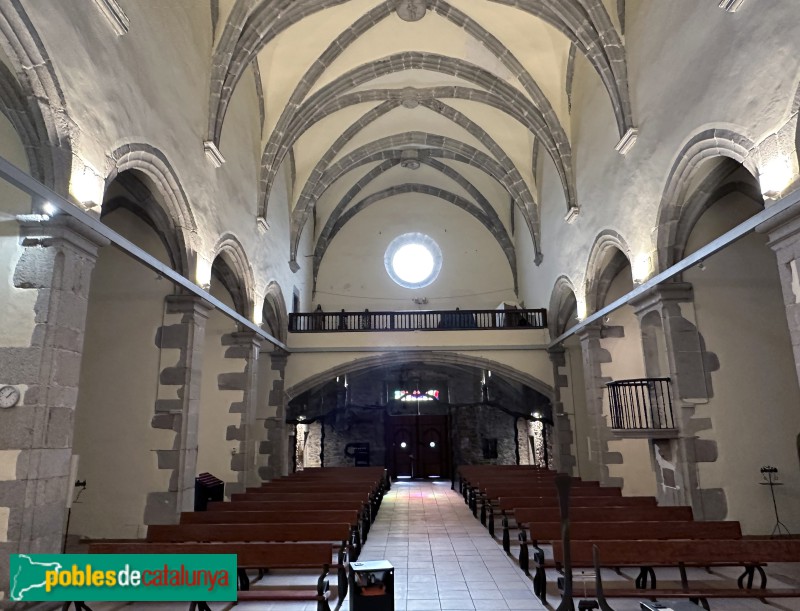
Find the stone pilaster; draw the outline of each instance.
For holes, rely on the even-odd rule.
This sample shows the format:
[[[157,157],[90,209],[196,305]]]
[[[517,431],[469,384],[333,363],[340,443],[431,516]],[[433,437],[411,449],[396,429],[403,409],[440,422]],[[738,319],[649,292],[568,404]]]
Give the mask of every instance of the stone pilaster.
[[[622,456],[617,452],[610,452],[608,443],[613,437],[603,410],[606,385],[611,379],[602,375],[602,365],[612,361],[608,351],[602,347],[602,327],[599,323],[587,326],[578,333],[582,353],[586,391],[586,406],[589,423],[589,460],[596,472],[591,476],[596,476],[603,485],[623,486],[622,478],[614,478],[609,475],[608,465],[622,463]]]
[[[571,420],[565,410],[561,397],[562,389],[568,388],[571,383],[566,365],[565,350],[562,346],[556,346],[548,349],[548,353],[553,366],[554,394],[552,403],[554,463],[557,471],[574,475],[574,468],[576,464],[575,454],[576,450],[573,443],[573,434]]]
[[[229,426],[226,435],[227,440],[239,441],[239,450],[231,458],[231,469],[239,474],[239,486],[228,486],[229,492],[243,492],[246,486],[257,486],[260,482],[256,471],[255,448],[256,439],[255,435],[258,380],[258,360],[261,342],[261,337],[252,331],[242,331],[223,336],[222,343],[228,347],[225,353],[225,359],[242,359],[245,364],[243,372],[220,374],[218,378],[220,390],[242,390],[242,400],[231,404],[229,412],[241,414],[241,422],[239,426]]]
[[[161,327],[157,333],[156,342],[164,356],[168,350],[178,350],[177,361],[160,372],[160,390],[170,390],[170,397],[158,398],[152,423],[153,428],[171,430],[175,432],[173,448],[157,449],[158,468],[172,470],[168,491],[149,493],[145,513],[145,524],[164,524],[175,523],[182,511],[192,511],[194,507],[194,483],[196,475],[199,418],[203,356],[206,323],[213,306],[202,298],[191,295],[171,295],[166,298],[166,316],[177,319]]]
[[[701,489],[697,463],[717,461],[717,444],[706,431],[702,440],[698,438],[698,433],[712,429],[711,419],[695,417],[696,404],[706,403],[713,394],[710,372],[718,367],[716,356],[706,350],[700,333],[693,321],[693,291],[690,283],[666,283],[658,286],[632,302],[642,330],[645,365],[648,377],[669,377],[671,381],[674,420],[679,436],[652,440],[657,482],[657,495],[660,503],[666,505],[691,505],[697,519],[724,519],[727,514],[727,504],[724,490],[720,488]]]
[[[0,367],[4,382],[21,390],[21,401],[14,407],[0,411],[0,464],[4,466],[0,492],[0,592],[8,593],[9,553],[57,553],[61,551],[65,525],[67,500],[73,489],[70,473],[75,412],[91,276],[100,247],[109,244],[104,237],[67,216],[19,216],[21,243],[24,248],[12,279],[17,289],[37,291],[34,331],[29,347],[0,348]]]
[[[259,475],[263,481],[267,481],[288,474],[288,434],[286,420],[286,397],[284,387],[285,371],[289,355],[282,350],[275,348],[269,356],[272,385],[268,392],[266,409],[259,417],[263,424],[266,434],[259,445]]]
[[[776,254],[779,274],[794,357],[796,371],[800,382],[800,200],[796,204],[757,228],[758,232],[767,234],[769,239],[769,245]]]

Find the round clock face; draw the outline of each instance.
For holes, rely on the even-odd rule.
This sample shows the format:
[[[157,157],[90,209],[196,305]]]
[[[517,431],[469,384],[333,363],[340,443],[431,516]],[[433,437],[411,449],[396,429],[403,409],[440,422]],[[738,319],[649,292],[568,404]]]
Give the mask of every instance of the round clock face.
[[[6,385],[7,386],[0,387],[0,408],[9,408],[15,406],[19,400],[20,396],[19,390],[15,387]]]

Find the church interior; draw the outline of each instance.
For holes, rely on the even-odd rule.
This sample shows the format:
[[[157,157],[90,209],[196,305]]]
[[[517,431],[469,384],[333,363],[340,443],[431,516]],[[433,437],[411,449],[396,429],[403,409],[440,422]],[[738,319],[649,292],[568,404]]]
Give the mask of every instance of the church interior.
[[[283,514],[344,510],[352,487],[371,495],[356,541],[345,541],[351,560],[390,561],[394,567],[392,607],[358,606],[357,589],[331,571],[331,600],[285,598],[239,583],[239,609],[355,609],[717,609],[800,608],[800,5],[794,0],[350,0],[0,0],[0,594],[0,609],[55,608],[14,601],[10,556],[139,548],[196,512],[203,481],[214,481],[216,504],[274,502]],[[574,579],[561,580],[562,531],[545,538],[542,514],[558,507],[571,481]],[[603,597],[595,580],[576,576],[593,568],[620,594],[599,607],[577,605]],[[634,552],[687,543],[673,565]],[[162,549],[179,549],[191,539],[163,539]],[[124,608],[183,609],[185,602]],[[770,580],[759,594],[752,567]],[[123,609],[106,602],[87,604],[95,611]],[[644,606],[660,596],[673,607]],[[751,582],[736,584],[743,566]]]

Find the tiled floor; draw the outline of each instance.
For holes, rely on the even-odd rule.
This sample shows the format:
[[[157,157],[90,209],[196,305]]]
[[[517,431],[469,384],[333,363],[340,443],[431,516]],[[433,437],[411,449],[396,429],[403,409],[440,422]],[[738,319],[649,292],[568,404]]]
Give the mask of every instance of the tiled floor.
[[[507,556],[465,505],[461,496],[450,490],[450,482],[410,482],[401,480],[394,484],[392,490],[385,498],[371,531],[361,559],[387,559],[395,568],[395,607],[396,611],[431,610],[465,610],[492,611],[504,609],[545,609],[534,598],[530,581]]]
[[[507,556],[465,505],[461,496],[450,489],[450,482],[421,482],[397,481],[384,500],[359,561],[388,560],[395,568],[395,611],[459,610],[490,611],[509,609],[541,610],[558,608],[559,599],[553,585],[557,576],[554,571],[548,571],[549,606],[543,606],[533,594],[531,580],[522,573],[514,559]],[[786,611],[800,611],[800,599],[776,599],[773,607],[754,600],[711,600],[711,608],[717,611],[733,611],[779,609]],[[797,565],[776,565],[769,568],[770,587],[800,587],[800,572]],[[248,603],[235,606],[235,611],[316,611],[316,604],[274,603]],[[716,569],[712,575],[698,569],[689,569],[689,581],[729,581],[738,575],[735,569]],[[134,608],[155,611],[185,610],[185,603],[157,604],[135,603]],[[614,611],[640,611],[637,599],[617,599],[609,601]],[[618,575],[611,571],[604,571],[604,581],[610,583],[621,580],[630,587],[633,575]],[[660,583],[678,579],[677,571],[659,570]],[[95,611],[115,611],[125,605],[105,603],[92,606]],[[216,603],[211,606],[216,611],[228,611],[230,604]],[[342,611],[349,611],[349,600],[345,598],[340,607]],[[580,578],[576,573],[575,592],[581,592]],[[273,575],[284,583],[287,576]],[[312,576],[295,578],[314,581]],[[339,601],[331,601],[332,609]],[[331,586],[337,580],[332,575]]]

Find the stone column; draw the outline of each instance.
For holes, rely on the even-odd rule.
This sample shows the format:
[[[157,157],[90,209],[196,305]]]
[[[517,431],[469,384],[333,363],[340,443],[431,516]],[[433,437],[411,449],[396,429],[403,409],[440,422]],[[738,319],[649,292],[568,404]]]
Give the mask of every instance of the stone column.
[[[258,420],[262,421],[266,434],[259,445],[259,452],[261,456],[258,472],[262,480],[267,481],[288,474],[288,449],[287,444],[288,434],[286,422],[286,397],[284,389],[284,376],[289,354],[276,347],[269,355],[270,363],[272,385],[268,392],[266,409],[259,415]]]
[[[572,425],[568,414],[564,411],[564,405],[561,398],[561,389],[569,387],[571,383],[569,379],[566,366],[565,349],[560,345],[547,349],[553,367],[554,389],[554,394],[552,403],[554,460],[557,471],[573,475],[576,462],[574,451]]]
[[[231,469],[239,474],[239,486],[229,486],[229,492],[244,492],[245,486],[256,486],[260,484],[257,473],[255,455],[256,451],[255,444],[256,411],[258,390],[258,360],[262,337],[250,330],[224,335],[221,342],[228,347],[225,353],[225,359],[243,359],[245,364],[244,371],[239,373],[227,373],[219,375],[219,388],[223,390],[242,390],[242,401],[231,404],[229,412],[241,414],[241,426],[229,426],[225,439],[239,441],[239,451],[231,458]]]
[[[694,417],[696,405],[708,402],[712,394],[710,372],[718,367],[715,354],[706,351],[701,335],[694,323],[693,290],[690,283],[667,283],[658,286],[631,302],[642,327],[646,371],[649,377],[669,377],[671,381],[674,423],[678,434],[651,439],[655,462],[659,503],[667,505],[691,505],[696,519],[725,519],[728,512],[724,489],[702,489],[699,482],[697,463],[702,462],[714,462],[717,458],[717,445],[713,439],[698,439],[698,433],[712,429],[711,419]],[[663,371],[664,365],[661,356],[665,356],[668,371]],[[658,355],[659,350],[663,350],[666,354]]]
[[[800,382],[800,201],[793,206],[757,228],[758,232],[767,234],[769,239],[769,245],[776,254],[779,274],[781,284],[797,374]]]
[[[91,276],[100,247],[109,244],[104,237],[66,215],[52,217],[31,215],[19,217],[21,242],[24,248],[15,270],[13,282],[18,289],[37,291],[34,332],[29,346],[0,348],[0,369],[4,383],[18,387],[22,396],[17,406],[0,411],[0,560],[0,598],[8,597],[9,553],[57,553],[61,551],[67,512],[66,503],[74,488],[70,476],[74,421]]]
[[[164,368],[160,373],[160,384],[164,387],[173,387],[174,398],[158,398],[152,423],[153,428],[172,430],[176,433],[172,449],[156,449],[159,468],[172,470],[168,491],[149,493],[145,510],[145,524],[163,524],[176,523],[182,511],[192,511],[194,507],[194,493],[198,448],[198,434],[203,355],[206,323],[213,306],[196,295],[170,295],[166,299],[166,315],[180,317],[174,323],[163,326],[157,332],[156,343],[163,350],[179,350],[177,362]]]
[[[609,352],[602,347],[602,326],[599,322],[586,326],[577,334],[581,344],[586,392],[586,407],[590,424],[589,437],[589,461],[597,471],[584,479],[596,476],[603,485],[612,486],[623,486],[623,479],[609,476],[608,464],[621,464],[623,459],[620,453],[609,451],[608,441],[613,438],[603,410],[606,384],[612,380],[602,375],[602,364],[612,361]]]

